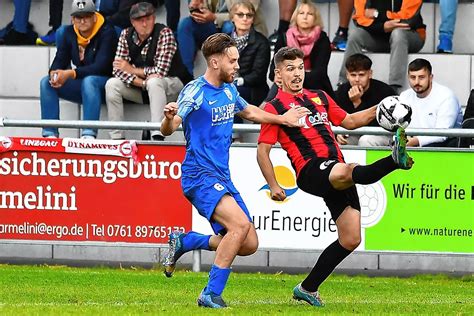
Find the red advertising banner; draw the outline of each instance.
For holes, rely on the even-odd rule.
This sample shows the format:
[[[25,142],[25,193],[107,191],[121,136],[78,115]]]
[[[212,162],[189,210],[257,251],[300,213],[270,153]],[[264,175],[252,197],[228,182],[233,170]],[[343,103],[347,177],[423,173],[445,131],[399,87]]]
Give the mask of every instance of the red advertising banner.
[[[67,150],[58,150],[60,144],[40,143],[38,139],[18,138],[4,139],[2,143],[20,144],[24,147],[10,146],[10,150],[0,150],[0,239],[21,240],[76,241],[145,243],[166,243],[168,234],[175,229],[186,231],[191,230],[191,205],[182,194],[181,185],[181,165],[185,152],[185,146],[155,145],[137,145],[133,142],[126,141],[120,142],[104,141],[70,140],[57,140]],[[119,154],[103,152],[104,147],[107,150],[116,150]],[[74,146],[82,148],[79,152],[69,149]],[[32,144],[36,146],[29,149],[25,145]],[[98,150],[94,151],[97,143],[101,144]],[[47,146],[56,148],[47,151]]]

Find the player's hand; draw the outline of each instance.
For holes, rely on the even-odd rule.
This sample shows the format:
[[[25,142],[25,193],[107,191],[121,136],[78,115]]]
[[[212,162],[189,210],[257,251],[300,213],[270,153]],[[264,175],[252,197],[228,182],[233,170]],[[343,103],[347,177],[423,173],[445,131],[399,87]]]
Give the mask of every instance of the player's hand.
[[[349,98],[354,105],[356,107],[360,105],[362,103],[361,98],[363,96],[364,92],[362,86],[358,85],[353,85],[348,92],[348,94]]]
[[[344,135],[338,134],[337,136],[336,134],[336,139],[339,144],[343,145],[347,145],[348,143],[347,138],[348,140],[349,135]]]
[[[283,114],[284,122],[284,124],[290,127],[301,127],[305,126],[304,122],[300,122],[299,119],[307,115],[311,114],[311,111],[305,107],[297,106],[295,106],[287,111],[287,112]]]
[[[410,30],[410,28],[409,24],[400,22],[400,19],[397,19],[393,20],[389,20],[384,23],[384,30],[387,34],[397,28],[401,29]]]
[[[286,198],[286,194],[284,190],[279,185],[278,187],[272,188],[270,188],[271,192],[271,199],[277,201],[284,201]]]
[[[164,114],[167,119],[172,120],[177,113],[178,109],[178,104],[175,102],[171,102],[167,104],[166,104],[164,108]]]

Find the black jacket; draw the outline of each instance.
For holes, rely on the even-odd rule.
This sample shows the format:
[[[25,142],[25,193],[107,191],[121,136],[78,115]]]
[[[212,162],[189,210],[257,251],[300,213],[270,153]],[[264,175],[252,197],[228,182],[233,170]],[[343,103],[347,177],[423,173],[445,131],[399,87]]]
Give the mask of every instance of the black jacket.
[[[77,36],[72,25],[66,26],[64,33],[64,39],[62,45],[57,48],[56,55],[49,70],[64,69],[69,69],[71,62],[77,67],[75,70],[77,79],[81,79],[87,76],[93,75],[104,76],[112,76],[112,65],[114,58],[118,40],[116,32],[113,26],[106,21],[87,46],[85,52],[82,62],[79,56],[79,47],[77,41]]]
[[[305,78],[303,85],[304,88],[311,90],[317,90],[319,89],[325,91],[331,98],[335,99],[335,94],[328,76],[328,69],[327,69],[331,53],[330,42],[326,32],[322,31],[317,42],[316,41],[310,54],[311,69],[306,69]],[[275,53],[282,47],[287,46],[286,33],[279,36],[275,45]],[[270,81],[274,81],[274,70],[275,68],[273,60],[270,67],[269,77]]]
[[[269,90],[266,80],[266,76],[270,60],[270,46],[266,37],[252,27],[250,31],[247,45],[241,53],[240,51],[239,64],[240,67],[238,75],[244,79],[244,86],[251,88],[251,98],[248,102],[258,105],[263,101]]]
[[[392,87],[380,81],[375,79],[371,79],[370,82],[369,89],[362,95],[361,99],[361,103],[356,109],[352,102],[349,98],[348,93],[351,87],[349,82],[344,83],[337,89],[336,94],[336,101],[338,105],[348,113],[350,114],[367,109],[379,103],[386,97],[396,95],[396,94]],[[374,118],[367,126],[378,126],[378,122]]]

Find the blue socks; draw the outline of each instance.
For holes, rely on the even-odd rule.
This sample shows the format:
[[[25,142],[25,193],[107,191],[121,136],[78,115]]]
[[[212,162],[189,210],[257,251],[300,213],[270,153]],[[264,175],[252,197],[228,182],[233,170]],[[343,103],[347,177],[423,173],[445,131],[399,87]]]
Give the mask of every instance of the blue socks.
[[[183,247],[184,252],[186,252],[199,249],[210,250],[209,245],[209,240],[211,236],[209,235],[204,235],[193,231],[189,231],[182,239]]]
[[[231,268],[221,268],[213,264],[209,273],[209,280],[207,285],[204,291],[205,294],[209,294],[211,292],[219,296],[221,295],[226,285],[226,284],[231,272]]]

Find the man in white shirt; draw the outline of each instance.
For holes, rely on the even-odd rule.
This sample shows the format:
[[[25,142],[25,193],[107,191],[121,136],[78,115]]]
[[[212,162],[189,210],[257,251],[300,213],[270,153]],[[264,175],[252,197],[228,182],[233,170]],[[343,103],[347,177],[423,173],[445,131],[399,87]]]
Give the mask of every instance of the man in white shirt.
[[[400,100],[404,103],[409,104],[412,108],[413,112],[410,127],[415,128],[457,128],[461,127],[462,121],[462,111],[458,100],[452,90],[433,81],[432,67],[429,61],[421,58],[413,60],[409,65],[408,70],[408,78],[411,89],[406,90],[400,94]],[[414,136],[409,138],[407,146],[432,147],[444,147],[449,146],[449,138],[441,136]]]

